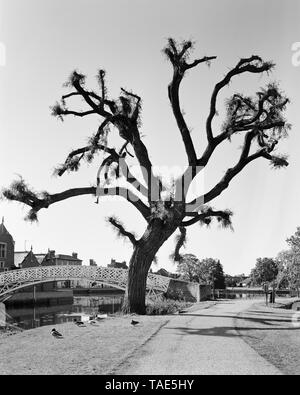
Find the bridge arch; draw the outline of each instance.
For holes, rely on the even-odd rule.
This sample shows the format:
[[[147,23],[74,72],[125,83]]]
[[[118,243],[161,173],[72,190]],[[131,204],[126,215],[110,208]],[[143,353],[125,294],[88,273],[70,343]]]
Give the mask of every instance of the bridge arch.
[[[26,287],[48,282],[52,282],[70,280],[86,280],[104,283],[111,286],[124,290],[126,289],[128,273],[128,269],[119,269],[103,267],[79,266],[63,265],[65,266],[43,266],[23,269],[19,269],[6,272],[0,273],[0,300],[7,295]],[[149,273],[147,281],[147,290],[155,292],[166,292],[169,286],[170,278]]]

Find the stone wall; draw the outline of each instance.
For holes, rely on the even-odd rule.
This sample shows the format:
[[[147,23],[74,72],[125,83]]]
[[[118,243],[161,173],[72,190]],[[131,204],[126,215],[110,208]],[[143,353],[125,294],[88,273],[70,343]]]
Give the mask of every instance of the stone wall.
[[[200,293],[200,301],[202,301],[210,299],[211,297],[212,290],[210,285],[201,284],[199,285]]]
[[[169,285],[167,293],[169,297],[173,297],[178,296],[183,298],[189,302],[197,302],[210,299],[211,293],[211,287],[208,285],[204,285],[194,282],[189,282],[175,279],[171,279]]]
[[[211,295],[211,287],[206,285],[202,285],[198,283],[194,282],[189,282],[175,279],[171,279],[169,285],[168,291],[167,293],[170,297],[178,295],[178,296],[183,298],[187,301],[192,302],[197,302],[209,299]]]

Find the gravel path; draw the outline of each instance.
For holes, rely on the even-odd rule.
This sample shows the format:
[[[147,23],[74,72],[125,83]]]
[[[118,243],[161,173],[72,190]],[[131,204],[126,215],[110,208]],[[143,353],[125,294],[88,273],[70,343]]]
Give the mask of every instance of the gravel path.
[[[245,342],[235,328],[236,318],[240,312],[246,310],[252,305],[254,301],[220,301],[215,305],[208,308],[185,313],[173,318],[149,341],[141,348],[136,351],[129,359],[114,370],[114,374],[137,375],[145,374],[170,375],[176,374],[181,375],[189,374],[198,375],[210,374],[241,375],[256,375],[260,374],[271,375],[282,374],[276,367],[261,356]]]

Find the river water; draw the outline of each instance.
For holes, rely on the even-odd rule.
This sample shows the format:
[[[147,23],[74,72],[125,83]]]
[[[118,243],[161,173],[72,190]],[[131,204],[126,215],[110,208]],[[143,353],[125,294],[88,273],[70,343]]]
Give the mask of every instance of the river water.
[[[123,300],[124,294],[117,295],[115,294],[96,295],[90,296],[74,296],[73,303],[70,300],[69,304],[60,304],[47,306],[38,304],[26,306],[6,306],[2,303],[0,303],[0,326],[9,325],[17,326],[23,329],[29,329],[47,325],[52,325],[72,321],[75,319],[81,320],[81,315],[90,315],[102,313],[115,313],[121,310],[121,305]]]

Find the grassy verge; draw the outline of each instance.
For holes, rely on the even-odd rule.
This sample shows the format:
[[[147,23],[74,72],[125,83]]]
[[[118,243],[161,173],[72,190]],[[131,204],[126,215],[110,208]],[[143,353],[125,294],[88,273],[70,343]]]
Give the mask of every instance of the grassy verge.
[[[276,302],[268,305],[270,308],[274,308],[291,309],[293,303],[298,302],[300,301],[298,297],[293,297],[295,298],[283,298],[285,299],[276,298]]]
[[[300,314],[294,311],[283,308],[266,307],[262,304],[256,304],[250,309],[240,314],[236,320],[236,328],[245,341],[262,356],[278,368],[285,374],[290,375],[296,375],[300,374],[300,332],[299,321],[296,326],[293,320],[296,314]]]

